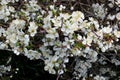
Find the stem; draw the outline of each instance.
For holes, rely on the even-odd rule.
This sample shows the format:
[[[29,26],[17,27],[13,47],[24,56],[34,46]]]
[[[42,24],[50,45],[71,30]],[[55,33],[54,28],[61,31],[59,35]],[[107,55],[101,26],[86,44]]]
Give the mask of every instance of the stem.
[[[56,79],[57,80],[59,80],[60,75],[59,73]]]

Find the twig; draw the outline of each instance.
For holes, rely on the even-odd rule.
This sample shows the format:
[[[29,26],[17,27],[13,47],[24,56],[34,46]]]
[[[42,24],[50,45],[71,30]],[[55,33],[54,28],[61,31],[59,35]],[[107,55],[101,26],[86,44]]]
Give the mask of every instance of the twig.
[[[60,75],[59,73],[56,79],[57,80],[59,80]]]
[[[92,7],[90,5],[79,2],[79,4],[89,7]]]
[[[99,54],[105,58],[105,59],[111,63],[112,63],[111,60],[110,60],[105,56],[101,53],[97,53]]]

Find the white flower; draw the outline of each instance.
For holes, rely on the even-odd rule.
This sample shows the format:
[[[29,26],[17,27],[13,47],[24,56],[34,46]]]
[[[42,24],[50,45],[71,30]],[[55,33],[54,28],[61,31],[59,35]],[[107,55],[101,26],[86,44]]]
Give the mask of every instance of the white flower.
[[[8,8],[8,6],[4,5],[5,6],[1,6],[0,11],[0,19],[3,19],[5,22],[9,20],[8,16],[10,16],[10,12]]]
[[[93,51],[93,55],[92,55],[94,58],[97,57],[98,53],[95,51]]]
[[[90,17],[89,20],[90,20],[92,24],[94,24],[95,27],[98,31],[99,29],[99,25],[98,20],[97,22],[94,18]]]
[[[51,19],[54,24],[54,25],[56,28],[61,27],[62,21],[61,22],[61,17],[56,17],[52,19]]]
[[[82,40],[82,36],[78,34],[77,38],[78,40]]]
[[[60,16],[66,20],[70,18],[71,16],[67,13],[63,13],[65,14],[61,13],[60,12]]]
[[[104,48],[103,46],[101,49],[102,52],[105,52],[106,50],[105,46]]]
[[[14,52],[17,56],[18,55],[20,54],[21,53],[16,50],[14,50]]]
[[[15,12],[15,8],[11,6],[9,6],[9,11],[11,12]]]
[[[56,62],[56,58],[54,56],[54,60],[50,55],[49,58],[50,59],[45,60],[45,65],[44,70],[49,71],[49,73],[54,74],[57,72],[53,69],[55,61],[54,63],[55,60]],[[53,60],[54,61],[52,61],[52,60]]]
[[[92,40],[92,38],[90,37],[86,38],[84,38],[82,42],[85,46],[86,44],[90,46],[91,46]]]
[[[36,59],[40,59],[41,55],[41,54],[34,50],[29,50],[28,53],[27,57],[31,59],[31,60]]]
[[[25,46],[28,46],[30,39],[29,40],[29,35],[26,34],[24,37],[24,42]]]
[[[66,8],[65,6],[61,5],[60,4],[59,10],[61,11]]]
[[[105,80],[107,79],[102,76],[97,75],[97,76],[94,77],[94,80]]]
[[[54,38],[58,37],[59,37],[59,36],[55,28],[50,28],[47,30],[48,34],[46,34],[46,38],[56,39]]]
[[[37,52],[39,51],[33,50],[29,50],[26,48],[24,48],[24,53],[25,51],[24,55],[26,56],[31,60],[36,59],[40,59],[41,57],[41,53]]]
[[[120,8],[120,0],[116,0],[115,4],[116,3]]]
[[[3,5],[5,5],[9,3],[9,0],[1,0],[0,4]]]
[[[58,71],[59,74],[63,74],[65,72],[62,70],[63,69],[59,70]]]
[[[93,12],[94,10],[95,15],[103,20],[105,17],[107,13],[107,9],[104,8],[104,4],[99,5],[97,2],[96,4],[92,4]]]
[[[9,43],[11,43],[15,44],[18,40],[18,38],[16,34],[14,33],[10,35],[5,38],[11,42]]]
[[[110,15],[112,14],[108,15],[108,19],[113,20],[115,19],[115,15]]]
[[[25,25],[26,22],[24,20],[16,19],[17,20],[12,20],[12,21],[10,24],[11,29],[13,27],[17,29],[23,29]]]
[[[61,29],[61,31],[65,34],[63,35],[73,34],[74,32],[75,31],[79,29],[78,23],[77,22],[72,24],[71,25],[70,21],[66,21],[65,24],[64,23]]]
[[[19,31],[20,30],[15,30],[18,32],[13,32],[16,33],[17,36],[19,40],[23,43],[23,42],[25,38],[24,37],[25,33],[21,30]]]
[[[54,10],[54,5],[51,5],[49,6],[51,10]]]
[[[0,49],[4,49],[8,48],[8,45],[2,42],[0,42]]]
[[[82,54],[81,50],[76,48],[74,48],[71,50],[73,55],[70,56],[76,55],[74,56],[81,56]]]
[[[37,1],[35,0],[29,0],[29,4],[26,4],[27,10],[26,11],[32,12],[37,11],[41,8],[39,7],[41,6],[37,5]]]
[[[91,51],[88,51],[88,53],[90,57],[92,62],[95,62],[97,59],[97,55],[99,54],[95,51],[93,50],[89,50]]]
[[[103,47],[103,43],[99,41],[96,43],[100,46],[98,47],[101,48]]]
[[[85,28],[89,28],[90,26],[90,22],[89,24],[87,20],[84,20],[81,24],[80,29],[81,27],[81,29],[83,32]]]
[[[108,27],[105,27],[101,30],[103,30],[103,33],[111,33],[112,31],[112,27],[111,29],[108,25]]]
[[[73,10],[75,8],[73,6],[69,9]]]
[[[116,14],[116,18],[119,20],[120,20],[120,12]]]
[[[86,47],[84,51],[85,53],[89,53],[87,52],[91,51],[90,47]]]
[[[75,22],[79,22],[77,21],[82,22],[84,18],[84,14],[82,12],[78,11],[74,11],[71,16],[72,16],[72,21]]]
[[[114,7],[113,3],[109,3],[108,5],[111,9],[112,8]]]
[[[114,33],[114,35],[118,38],[120,38],[120,31],[115,30]]]
[[[28,32],[30,32],[30,36],[34,37],[33,36],[37,33],[37,30],[38,26],[34,23],[36,22],[30,22],[30,27],[29,25],[28,29],[29,27]]]
[[[64,60],[64,63],[68,63],[69,61],[68,57],[67,59],[66,57]]]

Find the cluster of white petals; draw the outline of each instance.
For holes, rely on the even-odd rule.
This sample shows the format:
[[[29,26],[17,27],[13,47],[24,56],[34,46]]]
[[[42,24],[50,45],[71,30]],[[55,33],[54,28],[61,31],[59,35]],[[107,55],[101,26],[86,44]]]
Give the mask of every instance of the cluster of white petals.
[[[0,25],[0,49],[4,49],[13,51],[16,55],[24,55],[30,59],[31,60],[36,59],[40,59],[44,60],[45,64],[44,70],[49,71],[49,73],[54,74],[60,73],[60,74],[64,73],[66,66],[65,64],[69,62],[69,57],[77,57],[75,56],[82,57],[89,59],[89,63],[97,61],[98,57],[96,56],[101,52],[105,52],[114,47],[114,42],[118,41],[120,37],[120,33],[119,24],[117,23],[114,25],[110,25],[109,23],[105,25],[99,24],[99,21],[95,18],[94,17],[84,18],[86,17],[84,13],[80,11],[74,11],[70,13],[64,12],[64,13],[61,11],[65,9],[65,6],[61,5],[60,4],[59,10],[56,6],[52,5],[49,6],[47,11],[43,10],[42,9],[38,4],[37,0],[23,0],[24,2],[23,7],[19,6],[21,8],[17,10],[13,7],[15,6],[11,6],[7,5],[11,2],[14,3],[18,3],[18,0],[1,0],[0,3],[0,20],[4,23],[6,23],[7,28],[4,28],[4,25]],[[99,5],[98,3],[92,5],[93,10],[95,15],[102,20],[106,17],[107,12],[107,8],[106,7],[105,9],[103,4]],[[96,75],[95,80],[104,80],[104,78]],[[120,19],[120,13],[118,13],[114,16],[116,16],[116,20],[119,21]],[[89,67],[86,62],[80,62]],[[119,4],[119,0],[118,0],[114,3]]]

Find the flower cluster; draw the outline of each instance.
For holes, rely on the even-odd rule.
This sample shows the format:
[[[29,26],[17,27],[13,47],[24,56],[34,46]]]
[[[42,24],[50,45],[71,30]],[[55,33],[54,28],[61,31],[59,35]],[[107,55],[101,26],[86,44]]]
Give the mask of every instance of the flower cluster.
[[[97,3],[92,5],[93,12],[96,17],[86,17],[86,16],[83,12],[76,10],[75,10],[71,12],[63,12],[66,8],[66,6],[60,5],[59,7],[54,5],[51,5],[47,6],[46,10],[43,9],[36,0],[1,0],[0,3],[0,49],[4,49],[13,51],[16,55],[23,55],[27,56],[30,60],[37,59],[41,59],[45,62],[45,66],[44,69],[50,73],[53,74],[63,74],[66,70],[66,65],[69,61],[69,57],[83,57],[88,60],[85,61],[87,62],[77,59],[77,63],[75,67],[75,71],[79,69],[80,73],[78,78],[86,76],[87,70],[87,69],[92,67],[92,63],[97,61],[98,57],[98,54],[104,53],[108,51],[115,46],[115,42],[118,42],[120,37],[120,31],[119,27],[120,13],[118,9],[119,5],[119,0],[116,1],[115,4],[118,13],[114,14],[108,14],[109,9],[108,11],[107,6],[106,8],[104,4],[99,4]],[[96,75],[95,80],[104,80],[104,78]],[[112,7],[114,6],[112,2],[112,0],[110,0]],[[116,22],[112,24],[111,22],[115,20]],[[20,4],[21,2],[21,5],[17,6],[16,5]],[[105,19],[107,19],[105,23],[104,22]],[[73,73],[76,74],[76,72]]]
[[[11,66],[8,66],[0,65],[0,76],[1,76],[6,73],[10,71],[11,70]]]

